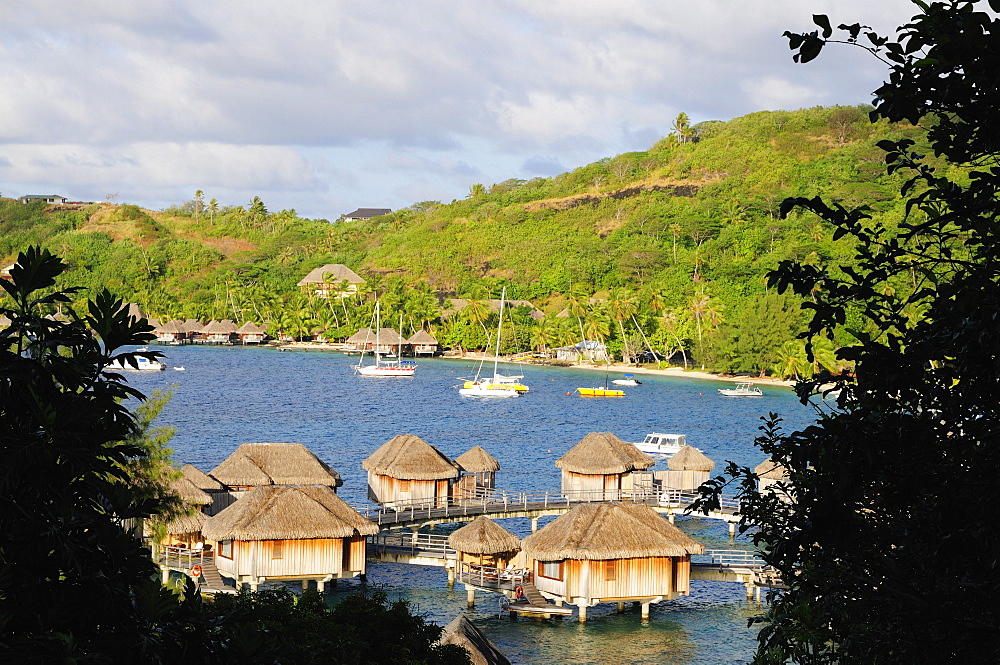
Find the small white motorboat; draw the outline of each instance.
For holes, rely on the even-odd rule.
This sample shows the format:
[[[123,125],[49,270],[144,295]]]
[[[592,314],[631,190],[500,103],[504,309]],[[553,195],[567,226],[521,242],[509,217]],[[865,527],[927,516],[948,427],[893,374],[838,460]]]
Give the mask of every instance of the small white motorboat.
[[[738,383],[735,388],[719,389],[718,390],[723,396],[750,397],[762,397],[763,393],[760,388],[754,386],[750,383]]]
[[[668,455],[675,455],[686,443],[686,436],[682,434],[667,434],[654,432],[646,435],[642,442],[633,443],[640,451],[653,454]]]
[[[624,374],[622,379],[616,379],[611,381],[612,384],[626,386],[634,386],[641,385],[641,382],[637,379],[631,374]]]
[[[185,371],[185,367],[181,366],[176,366],[172,368],[176,371]]]
[[[131,371],[160,371],[166,369],[166,365],[156,360],[152,360],[143,356],[134,356],[135,366],[130,363],[123,360],[117,360],[110,363],[105,369],[112,371],[120,371],[124,370]],[[148,351],[148,348],[143,347],[136,350],[136,353],[143,353]]]

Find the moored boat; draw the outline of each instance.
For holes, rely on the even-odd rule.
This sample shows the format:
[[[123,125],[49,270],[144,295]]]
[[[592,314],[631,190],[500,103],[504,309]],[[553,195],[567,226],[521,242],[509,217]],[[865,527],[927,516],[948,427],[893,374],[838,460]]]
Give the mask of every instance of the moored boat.
[[[499,358],[500,337],[502,325],[506,290],[506,286],[502,291],[494,361],[494,370],[492,378],[481,376],[482,366],[482,360],[475,379],[466,380],[459,390],[460,395],[472,397],[512,397],[528,392],[528,387],[520,383],[521,376],[509,376],[500,375],[497,370]]]
[[[581,396],[606,397],[622,397],[626,394],[623,390],[617,389],[612,389],[605,386],[604,387],[598,386],[599,387],[587,388],[577,388],[577,390]]]
[[[731,396],[760,397],[764,395],[760,388],[754,386],[750,383],[738,383],[735,388],[719,389],[718,390],[723,396]]]
[[[640,451],[648,453],[666,455],[675,455],[686,443],[686,436],[682,434],[669,434],[653,432],[646,435],[643,441],[633,443]]]
[[[118,371],[158,371],[165,370],[167,366],[163,363],[143,356],[134,356],[135,366],[123,360],[117,360],[110,363],[105,370]],[[140,353],[147,352],[148,348],[142,347],[135,352]]]
[[[611,383],[616,385],[629,386],[638,386],[642,383],[631,374],[624,374],[623,377],[624,378],[612,380]]]

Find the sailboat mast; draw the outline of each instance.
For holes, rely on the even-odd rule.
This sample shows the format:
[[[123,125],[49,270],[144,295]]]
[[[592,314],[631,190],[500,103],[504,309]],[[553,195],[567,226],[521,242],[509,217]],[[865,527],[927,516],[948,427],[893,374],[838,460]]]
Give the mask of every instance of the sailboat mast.
[[[494,379],[497,375],[498,363],[500,340],[500,336],[502,328],[502,323],[505,300],[506,287],[503,287],[502,291],[499,318],[498,329],[495,352],[494,367]]]

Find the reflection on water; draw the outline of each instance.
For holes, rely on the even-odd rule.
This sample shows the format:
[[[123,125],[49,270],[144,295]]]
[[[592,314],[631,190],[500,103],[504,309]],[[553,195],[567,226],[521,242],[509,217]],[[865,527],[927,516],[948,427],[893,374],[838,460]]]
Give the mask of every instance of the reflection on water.
[[[167,366],[185,366],[185,372],[129,373],[130,384],[144,391],[175,385],[175,394],[157,424],[176,425],[175,460],[210,471],[241,443],[253,441],[297,442],[306,445],[341,474],[345,483],[339,494],[349,502],[366,502],[366,475],[360,462],[395,434],[414,433],[453,458],[479,444],[500,460],[499,488],[529,491],[559,490],[559,472],[553,462],[591,431],[609,431],[626,440],[639,440],[650,431],[683,433],[721,468],[728,459],[752,467],[765,457],[751,445],[763,414],[778,411],[790,428],[805,426],[811,416],[789,389],[765,387],[766,398],[747,400],[720,397],[715,382],[676,377],[642,377],[643,385],[626,389],[626,397],[606,400],[581,398],[572,391],[595,381],[593,371],[524,366],[528,396],[501,400],[462,398],[457,393],[461,378],[475,373],[475,362],[422,360],[415,378],[355,377],[351,359],[338,353],[278,352],[273,349],[189,347],[165,347]],[[470,617],[516,663],[743,663],[750,659],[756,635],[746,622],[760,608],[746,601],[741,585],[694,581],[690,597],[651,606],[651,621],[643,623],[632,606],[619,616],[615,603],[588,609],[588,622],[581,626],[572,618],[539,621],[498,616],[498,596],[479,593]],[[369,582],[386,586],[392,596],[406,598],[421,612],[442,625],[467,609],[465,589],[449,590],[442,569],[388,564],[371,564]],[[677,526],[708,547],[733,546],[722,523],[694,518],[678,518]],[[503,526],[522,537],[531,532],[529,519],[503,520]],[[344,593],[358,582],[342,583],[336,593]],[[446,533],[456,526],[441,526],[437,532]]]

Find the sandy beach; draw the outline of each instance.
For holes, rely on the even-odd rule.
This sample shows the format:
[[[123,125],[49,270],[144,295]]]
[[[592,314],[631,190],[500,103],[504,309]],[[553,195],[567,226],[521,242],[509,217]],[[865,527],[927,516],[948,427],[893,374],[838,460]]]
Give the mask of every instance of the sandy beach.
[[[722,375],[694,369],[685,370],[683,367],[675,366],[663,369],[658,369],[642,366],[638,367],[621,363],[604,364],[582,363],[548,365],[548,366],[564,367],[622,374],[626,373],[665,376],[679,376],[728,382],[748,382],[765,385],[794,386],[794,381],[744,375]],[[309,342],[292,342],[279,345],[278,349],[344,352],[342,344],[332,344]],[[462,356],[443,355],[435,358],[448,360],[478,361],[484,356],[478,353],[467,353]],[[501,357],[498,362],[508,365],[524,365],[547,366],[542,363],[531,363],[513,362]]]

